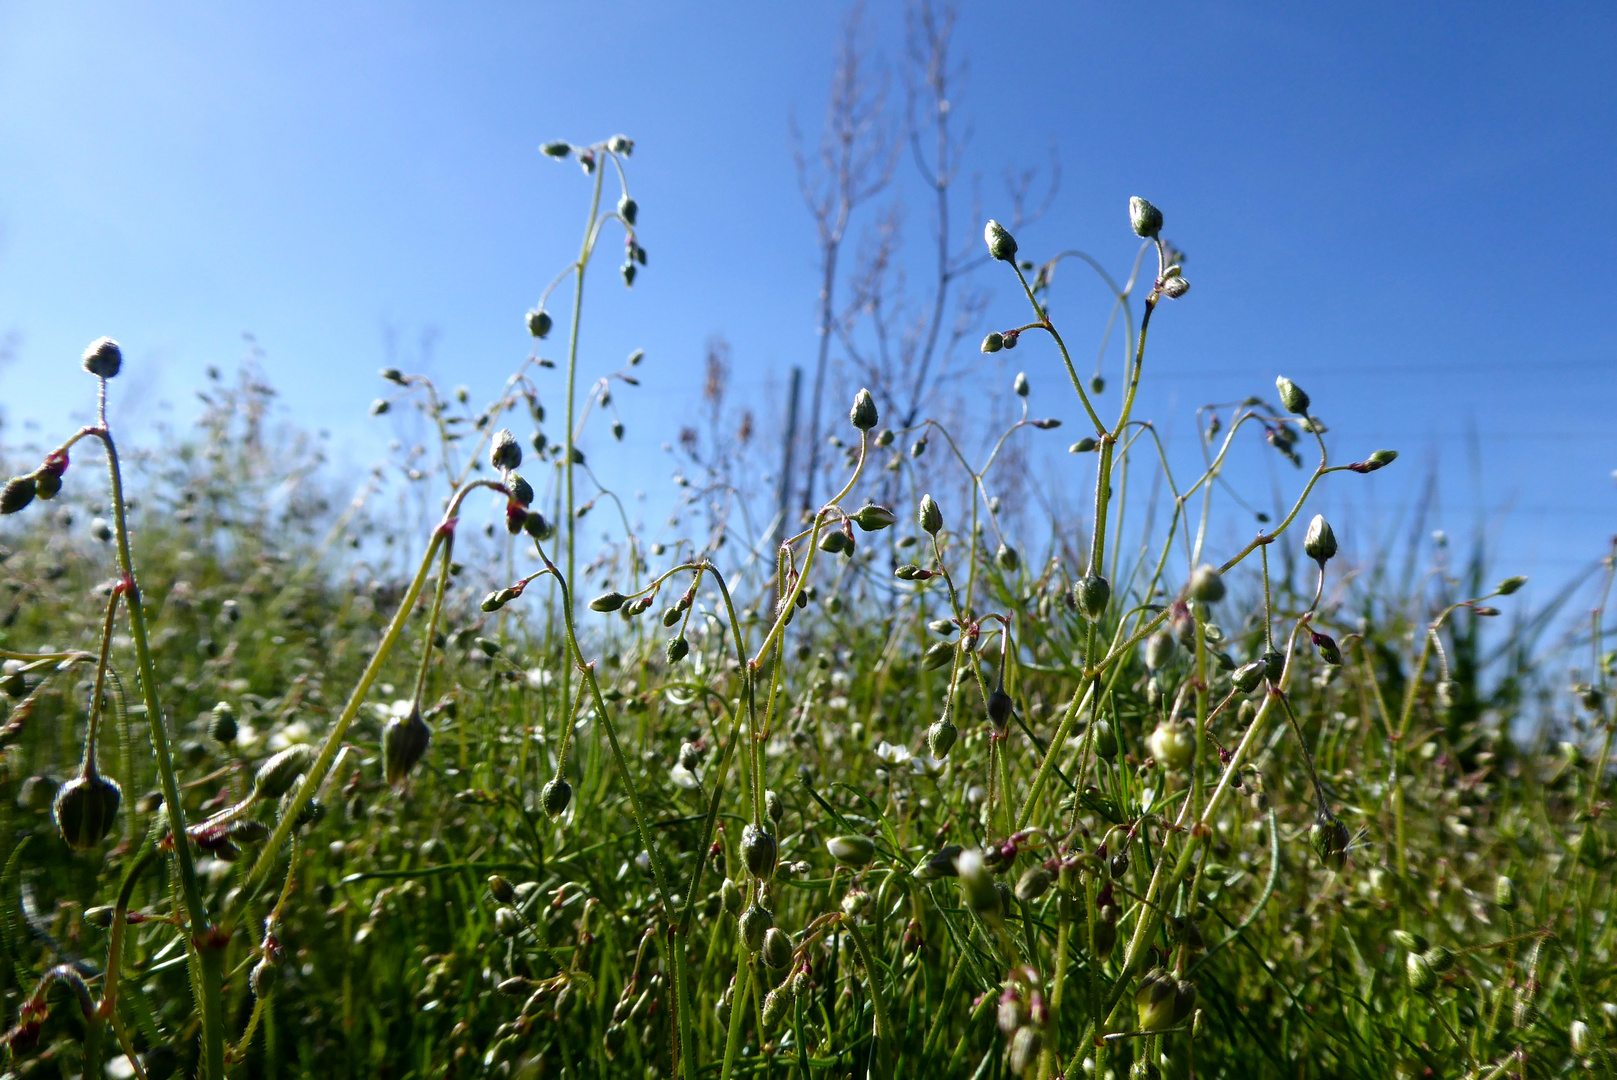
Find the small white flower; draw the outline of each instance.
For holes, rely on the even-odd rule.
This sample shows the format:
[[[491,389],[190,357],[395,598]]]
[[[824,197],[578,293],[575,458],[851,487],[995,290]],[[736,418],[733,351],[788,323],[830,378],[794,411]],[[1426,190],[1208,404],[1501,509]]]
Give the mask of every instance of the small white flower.
[[[944,759],[934,758],[924,752],[913,756],[909,760],[911,770],[916,774],[931,777],[936,777],[942,773],[947,763]]]
[[[311,741],[311,731],[308,724],[301,720],[297,720],[285,725],[271,734],[267,742],[267,748],[274,752],[278,752],[296,744],[307,743]]]
[[[527,686],[531,689],[538,690],[551,685],[553,678],[552,673],[545,669],[535,667],[525,672],[525,679]]]
[[[878,746],[875,751],[876,756],[882,761],[891,764],[901,764],[907,761],[912,757],[912,753],[907,746],[890,744],[884,740]]]
[[[701,790],[701,783],[699,778],[690,770],[683,765],[676,763],[670,772],[670,777],[675,786],[687,790],[697,791]]]

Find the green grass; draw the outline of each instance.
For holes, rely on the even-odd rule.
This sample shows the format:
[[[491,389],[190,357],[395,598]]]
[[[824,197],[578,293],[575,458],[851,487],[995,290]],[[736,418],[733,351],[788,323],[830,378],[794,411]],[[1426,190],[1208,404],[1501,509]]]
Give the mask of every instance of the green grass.
[[[1108,400],[1067,371],[1093,428],[1096,503],[1079,556],[1020,554],[993,509],[999,448],[1040,428],[1026,413],[972,465],[970,442],[932,422],[889,436],[871,399],[853,403],[845,488],[765,565],[629,535],[599,554],[574,549],[579,509],[616,501],[572,451],[583,404],[602,414],[601,383],[575,401],[584,273],[606,225],[601,186],[631,149],[615,141],[590,148],[591,200],[563,372],[527,363],[483,411],[399,371],[377,411],[419,407],[437,438],[394,510],[366,481],[349,509],[307,443],[269,428],[256,380],[211,387],[201,434],[124,463],[137,499],[129,536],[139,592],[107,586],[125,530],[94,467],[98,427],[73,448],[60,495],[18,509],[4,559],[0,977],[14,1075],[78,1075],[134,1051],[144,1075],[341,1076],[1162,1076],[1357,1077],[1612,1075],[1617,982],[1612,956],[1611,665],[1598,610],[1577,659],[1528,649],[1536,624],[1520,619],[1489,664],[1478,628],[1517,590],[1439,575],[1407,595],[1374,569],[1355,575],[1304,508],[1317,483],[1352,483],[1384,460],[1330,461],[1306,397],[1282,379],[1279,406],[1257,399],[1224,408],[1200,477],[1175,477],[1131,408],[1151,318],[1170,318],[1179,288],[1146,206],[1132,220],[1160,262],[1138,322],[1123,291],[1133,366]],[[1235,439],[1263,439],[1300,462],[1294,509],[1243,550],[1212,551],[1215,479]],[[77,775],[94,726],[100,774],[122,785],[121,806],[104,824],[51,811],[51,785]],[[1031,303],[1020,343],[1042,362],[1068,353],[1042,306],[1049,275],[1006,261]],[[545,429],[531,396],[541,378],[567,380],[562,436],[503,445],[502,427]],[[938,506],[906,445],[924,435],[937,447],[961,502]],[[532,500],[483,525],[484,488],[511,494],[524,447]],[[195,838],[180,860],[161,809],[167,789]],[[1137,533],[1151,475],[1161,474],[1156,536]],[[1570,661],[1588,685],[1569,698],[1558,680]],[[1015,254],[990,227],[990,252]]]

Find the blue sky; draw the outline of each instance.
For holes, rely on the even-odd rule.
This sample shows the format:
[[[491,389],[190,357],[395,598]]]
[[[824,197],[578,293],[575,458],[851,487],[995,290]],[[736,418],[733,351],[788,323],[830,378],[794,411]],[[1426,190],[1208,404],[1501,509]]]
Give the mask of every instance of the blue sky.
[[[613,252],[599,262],[587,311],[584,371],[609,371],[634,347],[648,350],[643,391],[617,395],[635,451],[600,446],[599,462],[627,488],[657,488],[672,469],[644,449],[671,437],[696,403],[704,341],[719,332],[731,341],[737,386],[768,424],[787,368],[814,356],[815,234],[796,191],[787,116],[817,129],[843,10],[839,4],[0,4],[0,334],[15,334],[0,389],[12,441],[26,418],[60,428],[89,395],[70,375],[82,345],[105,332],[126,345],[128,414],[147,419],[167,400],[182,421],[207,364],[233,364],[251,330],[293,419],[329,430],[343,459],[374,461],[394,431],[366,415],[391,330],[408,360],[423,329],[437,333],[431,373],[484,399],[530,349],[521,315],[576,250],[587,185],[578,169],[537,154],[545,139],[596,140],[621,131],[637,140],[631,175],[651,262],[630,294],[615,280]],[[973,122],[966,169],[984,174],[984,214],[1004,214],[995,179],[1007,164],[1040,164],[1055,139],[1064,171],[1054,209],[1018,239],[1032,258],[1079,246],[1123,272],[1136,251],[1123,208],[1132,193],[1161,205],[1195,288],[1153,324],[1151,387],[1140,405],[1186,450],[1194,405],[1268,392],[1281,372],[1308,388],[1344,461],[1385,445],[1403,452],[1396,469],[1327,488],[1320,507],[1365,522],[1392,523],[1439,477],[1428,523],[1463,537],[1482,519],[1503,571],[1533,573],[1539,591],[1597,559],[1617,523],[1616,330],[1602,255],[1616,225],[1617,15],[1609,5],[1211,3],[1175,5],[968,3],[958,37],[972,65],[956,114]],[[1013,359],[1035,382],[1034,411],[1065,418],[1064,447],[1080,416],[1047,345],[1032,343]],[[1079,355],[1091,352],[1106,312],[1066,269],[1055,309]],[[902,7],[870,4],[870,45],[889,64],[902,61]],[[982,332],[1024,319],[1010,282],[986,276],[994,295]],[[1050,483],[1088,486],[1088,469],[1059,454],[1046,465]],[[923,244],[930,223],[918,203],[905,222],[911,243]],[[1247,474],[1265,494],[1272,461]]]

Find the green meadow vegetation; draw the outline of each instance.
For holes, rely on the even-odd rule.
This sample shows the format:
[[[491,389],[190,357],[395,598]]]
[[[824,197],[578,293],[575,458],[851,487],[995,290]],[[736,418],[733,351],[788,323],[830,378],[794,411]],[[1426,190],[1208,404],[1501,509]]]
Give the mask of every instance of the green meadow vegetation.
[[[105,420],[124,358],[113,340],[93,342],[72,376],[97,419],[31,454],[9,448],[0,585],[0,985],[8,1077],[936,1077],[1523,1077],[1614,1074],[1612,667],[1602,615],[1613,563],[1568,650],[1544,645],[1550,612],[1519,609],[1523,579],[1445,565],[1401,579],[1368,539],[1314,514],[1312,497],[1396,464],[1390,449],[1328,454],[1323,403],[1275,372],[1252,372],[1261,394],[1196,412],[1202,469],[1185,476],[1134,403],[1151,370],[1150,330],[1195,299],[1154,205],[1134,198],[1115,220],[1142,245],[1132,273],[1109,277],[1110,309],[1048,311],[1055,262],[989,220],[983,243],[993,284],[1027,299],[1020,326],[976,329],[984,354],[1014,349],[1083,417],[1058,437],[1019,375],[1010,423],[986,436],[928,418],[897,426],[865,389],[834,428],[835,480],[805,518],[745,535],[735,519],[694,538],[644,532],[578,445],[586,431],[628,440],[612,400],[658,378],[654,359],[591,368],[586,288],[630,286],[647,265],[629,185],[630,140],[545,146],[558,165],[582,165],[580,251],[526,317],[535,349],[486,403],[388,368],[373,414],[417,417],[429,437],[353,493],[321,466],[317,443],[276,425],[256,369],[205,386],[202,424],[149,448],[124,448]],[[1006,457],[1031,439],[1071,438],[1082,521],[1014,525],[998,499]],[[1256,444],[1290,462],[1286,510],[1231,547],[1228,514],[1250,522],[1222,472],[1233,449]],[[1068,343],[1102,328],[1124,338],[1128,360],[1111,387],[1077,372]],[[697,523],[715,487],[674,490]],[[616,282],[597,262],[623,239]]]

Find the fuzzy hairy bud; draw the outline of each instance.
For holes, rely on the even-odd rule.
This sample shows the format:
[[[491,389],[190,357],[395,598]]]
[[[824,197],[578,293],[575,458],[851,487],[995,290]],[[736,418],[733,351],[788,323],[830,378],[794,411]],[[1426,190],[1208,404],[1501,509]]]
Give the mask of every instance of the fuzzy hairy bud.
[[[292,788],[298,776],[303,773],[314,756],[312,748],[303,744],[297,744],[279,752],[268,759],[262,764],[255,775],[252,796],[258,800],[265,801],[279,798]]]
[[[990,219],[986,224],[984,234],[986,244],[991,257],[999,261],[1009,262],[1013,261],[1018,250],[1018,246],[1013,236],[998,221]]]
[[[406,717],[390,717],[383,728],[381,744],[385,779],[392,786],[397,787],[403,784],[427,750],[431,740],[431,732],[423,717],[417,703]]]
[[[934,498],[929,494],[924,494],[920,502],[918,512],[918,523],[921,529],[930,535],[936,535],[943,527],[943,517],[940,508]]]
[[[58,789],[53,802],[53,814],[57,829],[64,842],[76,850],[86,850],[95,846],[112,830],[121,800],[121,789],[117,783],[99,775],[93,764],[86,762],[81,774]]]
[[[1307,530],[1304,541],[1305,553],[1322,566],[1337,554],[1338,548],[1337,540],[1331,527],[1321,515],[1316,514],[1311,521]]]
[[[109,337],[102,337],[91,343],[84,351],[81,362],[84,370],[103,379],[109,379],[118,375],[121,369],[122,359],[121,349],[117,342]]]
[[[1163,216],[1160,210],[1146,199],[1136,196],[1129,199],[1129,214],[1131,226],[1136,235],[1145,238],[1157,238],[1163,225]]]
[[[1311,403],[1310,396],[1289,379],[1283,376],[1276,378],[1276,386],[1282,406],[1295,415],[1306,415]]]

